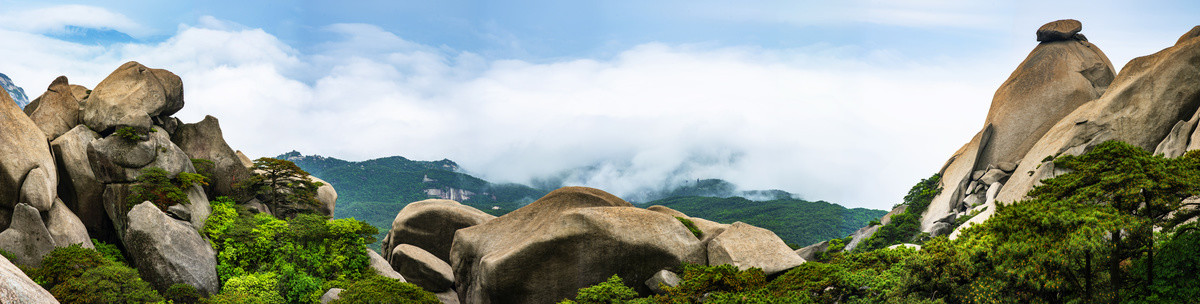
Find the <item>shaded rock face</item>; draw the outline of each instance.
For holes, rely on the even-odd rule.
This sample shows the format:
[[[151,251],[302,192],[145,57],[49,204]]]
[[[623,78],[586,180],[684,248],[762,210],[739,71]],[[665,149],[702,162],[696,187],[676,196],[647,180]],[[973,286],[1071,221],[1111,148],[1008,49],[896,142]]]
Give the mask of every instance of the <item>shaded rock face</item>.
[[[65,76],[60,76],[52,82],[44,94],[37,98],[39,101],[37,107],[30,107],[26,111],[34,122],[43,131],[47,141],[52,140],[69,131],[79,123],[79,117],[80,105],[78,100],[71,91],[71,87]]]
[[[743,270],[751,268],[761,268],[768,276],[783,272],[806,262],[781,239],[774,233],[768,230],[739,222],[735,222],[722,233],[714,238],[707,246],[709,265],[716,265],[731,264]]]
[[[28,204],[40,211],[48,211],[56,195],[57,176],[53,158],[45,137],[38,127],[11,99],[6,92],[0,92],[0,209],[11,210],[16,202]]]
[[[124,239],[127,250],[140,273],[141,277],[158,289],[163,290],[173,284],[181,283],[192,285],[203,295],[210,295],[218,292],[215,252],[208,242],[200,235],[190,223],[170,218],[151,203],[145,202],[133,207],[128,213],[129,226]]]
[[[33,281],[21,270],[15,265],[3,257],[0,257],[0,303],[25,304],[55,304],[59,303],[49,292]]]
[[[405,278],[399,273],[394,270],[387,260],[383,258],[380,254],[371,249],[367,249],[368,255],[370,261],[370,265],[373,270],[380,275],[390,278],[406,282]]]
[[[627,280],[625,284],[637,288],[642,294],[649,294],[650,290],[641,283],[660,270],[675,267],[682,263],[704,263],[704,249],[699,240],[672,216],[635,207],[621,199],[600,190],[581,187],[566,187],[554,191],[529,205],[482,224],[458,230],[450,253],[450,263],[454,271],[455,288],[462,303],[550,303],[575,296],[577,289],[603,282],[614,273]]]
[[[39,267],[43,257],[55,248],[54,239],[36,209],[26,204],[17,204],[14,209],[10,226],[0,234],[0,248],[15,255],[15,263],[28,266]]]
[[[389,262],[394,269],[409,282],[431,292],[439,292],[450,290],[454,282],[454,278],[451,266],[432,254],[420,248],[407,244],[401,244],[392,250]]]
[[[388,233],[382,242],[383,257],[390,260],[392,249],[401,244],[409,244],[425,250],[443,261],[449,261],[450,252],[455,232],[460,229],[477,225],[488,221],[497,217],[485,213],[474,208],[450,200],[431,199],[407,204],[396,216]]]
[[[145,132],[150,128],[155,117],[165,118],[175,113],[183,107],[182,82],[179,77],[168,71],[148,68],[136,62],[131,61],[122,65],[97,85],[84,104],[81,113],[83,123],[105,135],[120,127],[132,127],[140,132]]]
[[[103,196],[104,187],[96,177],[92,170],[87,154],[87,145],[100,137],[84,125],[78,125],[69,131],[51,142],[51,148],[54,153],[60,179],[58,186],[58,194],[67,207],[77,215],[90,234],[104,234],[111,230],[111,226],[104,211],[103,202]]]
[[[85,248],[94,248],[86,228],[77,216],[69,210],[61,200],[56,199],[54,205],[48,213],[46,223],[46,227],[51,235],[56,247],[64,247],[73,244],[79,244]]]
[[[214,179],[209,182],[211,190],[207,193],[210,197],[229,196],[234,196],[234,184],[238,181],[248,178],[250,173],[241,163],[234,151],[225,141],[218,120],[211,116],[206,116],[202,121],[191,124],[182,124],[171,136],[171,140],[187,155],[192,158],[205,159],[213,162],[212,174]]]

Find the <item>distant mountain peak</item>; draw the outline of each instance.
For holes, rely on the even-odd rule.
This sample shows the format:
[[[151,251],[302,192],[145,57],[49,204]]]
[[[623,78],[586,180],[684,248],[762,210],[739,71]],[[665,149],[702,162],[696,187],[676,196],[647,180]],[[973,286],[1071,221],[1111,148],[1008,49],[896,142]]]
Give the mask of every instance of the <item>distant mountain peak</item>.
[[[6,75],[0,72],[0,87],[3,87],[22,110],[30,102],[27,96],[22,88],[15,85],[11,79]]]

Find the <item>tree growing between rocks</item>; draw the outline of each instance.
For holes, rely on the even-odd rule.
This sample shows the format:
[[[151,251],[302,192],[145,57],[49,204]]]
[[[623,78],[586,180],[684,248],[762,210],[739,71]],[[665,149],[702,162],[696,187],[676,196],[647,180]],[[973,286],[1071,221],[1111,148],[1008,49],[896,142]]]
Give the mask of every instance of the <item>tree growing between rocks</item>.
[[[264,157],[255,160],[251,169],[253,173],[251,177],[238,182],[236,187],[245,197],[258,199],[272,208],[274,214],[284,218],[289,218],[301,213],[313,213],[316,209],[321,207],[321,203],[316,197],[318,188],[324,184],[308,179],[309,174],[291,161]]]

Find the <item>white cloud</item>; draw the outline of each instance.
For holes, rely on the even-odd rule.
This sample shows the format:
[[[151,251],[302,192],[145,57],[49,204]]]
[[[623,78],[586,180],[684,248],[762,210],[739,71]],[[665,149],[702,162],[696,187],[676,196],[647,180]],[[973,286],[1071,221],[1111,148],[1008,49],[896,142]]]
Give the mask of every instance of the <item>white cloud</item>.
[[[563,60],[541,63],[512,60],[487,60],[475,54],[416,44],[372,25],[338,24],[325,29],[338,38],[305,50],[295,49],[268,33],[204,17],[197,26],[181,26],[179,32],[161,43],[120,45],[104,48],[72,44],[21,32],[0,30],[0,41],[16,41],[0,47],[9,60],[0,61],[0,69],[33,93],[59,73],[89,88],[126,60],[137,60],[149,66],[169,69],[184,78],[186,106],[177,116],[190,123],[210,114],[219,118],[229,145],[252,156],[271,156],[291,150],[357,160],[394,155],[427,160],[450,158],[481,177],[495,181],[527,182],[583,166],[591,169],[563,177],[567,183],[589,185],[627,196],[646,188],[700,178],[725,178],[748,189],[779,188],[808,198],[882,209],[898,202],[908,187],[937,170],[945,159],[979,129],[994,90],[1020,59],[1007,50],[952,58],[926,59],[917,63],[891,51],[825,45],[783,50],[648,43],[626,50],[612,58]]]
[[[69,31],[68,26],[103,29],[113,29],[137,37],[143,37],[152,33],[150,30],[122,14],[114,12],[104,8],[84,5],[59,5],[28,10],[12,11],[0,14],[0,28],[32,33],[49,34],[61,34]]]

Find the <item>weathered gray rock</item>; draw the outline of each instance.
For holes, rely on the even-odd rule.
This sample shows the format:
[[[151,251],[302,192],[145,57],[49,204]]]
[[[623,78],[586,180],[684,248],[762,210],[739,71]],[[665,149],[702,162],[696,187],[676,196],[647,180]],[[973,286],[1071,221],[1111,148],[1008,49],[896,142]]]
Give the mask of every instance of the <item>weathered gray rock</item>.
[[[370,265],[375,272],[382,276],[406,282],[403,276],[399,273],[395,271],[386,259],[372,249],[368,249],[368,256],[370,260]]]
[[[907,210],[908,206],[907,204],[901,204],[896,206],[890,211],[881,218],[879,222],[883,225],[886,225],[891,222],[892,218],[895,216],[902,214]]]
[[[152,116],[170,116],[183,107],[181,82],[178,77],[163,70],[151,69],[132,61],[121,66],[98,84],[83,105],[81,113],[83,123],[102,134],[114,131],[119,127],[131,127],[140,132],[146,132],[152,126]]]
[[[1154,149],[1171,131],[1178,121],[1190,118],[1197,109],[1196,101],[1200,99],[1200,68],[1195,63],[1200,61],[1200,40],[1191,39],[1151,55],[1135,58],[1125,65],[1100,98],[1087,103],[1059,121],[1036,142],[1019,164],[1017,169],[997,195],[997,201],[1007,203],[1021,200],[1041,179],[1054,175],[1059,169],[1041,162],[1046,156],[1070,154],[1075,155],[1081,154],[1089,148],[1109,140],[1119,140],[1147,150]],[[960,227],[984,221],[994,212],[995,208],[989,208]]]
[[[702,243],[706,246],[708,242],[728,228],[730,224],[723,224],[696,217],[691,217],[683,213],[665,206],[657,205],[646,208],[648,210],[653,211],[669,215],[675,217],[681,217],[691,220],[693,223],[702,233],[700,237]]]
[[[88,146],[88,157],[91,162],[93,171],[98,179],[103,183],[126,183],[135,181],[142,168],[155,167],[161,168],[173,175],[183,172],[196,173],[190,157],[171,141],[169,135],[162,127],[154,126],[144,140],[132,140],[113,135],[91,142]]]
[[[449,264],[423,249],[407,244],[401,244],[393,248],[389,261],[391,266],[407,281],[431,292],[439,292],[449,290],[454,284],[453,270]]]
[[[829,241],[822,241],[796,250],[795,253],[802,258],[807,261],[814,261],[818,259],[818,255],[827,251],[828,251]]]
[[[873,225],[871,226],[861,228],[855,232],[852,236],[851,241],[846,244],[843,249],[844,252],[851,252],[855,250],[860,244],[873,236],[883,225]]]
[[[323,294],[320,300],[321,304],[327,304],[335,300],[340,299],[339,294],[344,290],[340,288],[332,288]]]
[[[73,211],[90,233],[97,233],[111,228],[109,224],[105,223],[107,217],[103,208],[103,186],[96,177],[92,170],[87,154],[87,147],[89,143],[99,138],[99,135],[83,125],[78,125],[69,131],[51,142],[51,148],[54,154],[60,180],[57,191],[59,196],[69,209]]]
[[[614,274],[627,279],[625,283],[644,293],[650,292],[641,282],[659,270],[677,266],[684,262],[697,264],[704,263],[704,247],[675,217],[635,207],[621,199],[600,190],[580,187],[566,187],[554,191],[533,203],[485,223],[461,229],[455,235],[450,257],[460,301],[464,303],[550,303],[574,297],[578,289],[603,282]]]
[[[0,303],[10,304],[57,304],[59,303],[49,292],[29,278],[24,272],[11,262],[4,257],[0,257]],[[1,91],[0,94],[8,94]]]
[[[979,180],[980,183],[984,185],[989,185],[997,182],[1001,182],[1005,180],[1010,174],[1000,169],[994,169],[987,171]]]
[[[250,177],[250,171],[243,166],[237,155],[228,145],[224,139],[218,120],[211,116],[207,116],[202,120],[193,124],[183,124],[172,134],[171,139],[183,152],[191,158],[205,159],[213,162],[212,174],[213,180],[209,181],[210,191],[206,193],[211,197],[234,196],[234,184],[239,181]],[[320,197],[320,189],[317,196]]]
[[[244,167],[249,168],[253,167],[253,161],[244,154],[239,150],[235,151],[235,152],[238,157],[239,160]]]
[[[439,301],[444,304],[458,304],[460,303],[458,294],[452,289],[446,291],[435,293]]]
[[[90,90],[82,85],[72,84],[69,86],[69,90],[74,98],[82,103],[90,94]]]
[[[1038,42],[1049,42],[1073,39],[1077,33],[1081,31],[1082,27],[1081,22],[1071,19],[1064,19],[1051,22],[1044,25],[1037,30],[1036,34]]]
[[[186,191],[188,198],[188,203],[186,206],[190,213],[190,222],[197,231],[201,231],[206,220],[211,214],[211,206],[208,199],[203,190],[199,185],[193,185],[192,188]]]
[[[325,181],[310,175],[308,178],[313,182],[321,183],[317,190],[316,198],[322,204],[322,208],[318,210],[322,214],[328,216],[333,216],[336,204],[337,196],[336,190],[334,189],[333,185]]]
[[[934,224],[930,234],[931,237],[935,237],[949,234],[952,232],[951,228],[952,228],[951,224],[946,222],[938,222]]]
[[[138,268],[141,277],[158,289],[163,290],[173,284],[182,283],[194,286],[203,296],[218,293],[215,252],[207,241],[202,238],[192,225],[187,222],[170,218],[151,203],[144,202],[135,206],[128,213],[129,223],[124,242],[133,264]]]
[[[112,225],[112,232],[116,238],[123,240],[128,226],[128,211],[134,205],[127,200],[131,194],[132,184],[106,184],[102,195],[103,207],[108,218],[108,223]]]
[[[1191,119],[1186,121],[1181,120],[1175,124],[1162,142],[1158,144],[1154,151],[1155,155],[1162,155],[1168,158],[1175,158],[1183,155],[1189,146],[1189,139],[1191,138],[1198,121],[1200,121],[1200,115],[1193,115]]]
[[[191,222],[191,210],[183,205],[176,204],[171,206],[166,210],[166,214],[171,217],[182,221]]]
[[[15,202],[23,202],[41,211],[48,211],[56,194],[57,176],[54,161],[44,135],[38,127],[16,104],[6,92],[1,92],[0,97],[0,209],[10,209]]]
[[[740,222],[735,222],[720,235],[713,239],[708,245],[708,265],[716,265],[731,264],[743,270],[754,267],[761,268],[768,276],[788,270],[806,262],[773,232],[768,230]]]
[[[273,215],[270,210],[267,206],[256,199],[252,199],[242,205],[254,213],[264,213]]]
[[[57,138],[79,124],[79,118],[80,104],[71,91],[67,78],[59,75],[51,84],[45,93],[38,97],[39,105],[29,114],[30,118],[44,134],[47,141]]]
[[[455,232],[460,229],[477,225],[488,221],[497,217],[485,213],[474,208],[451,200],[431,199],[408,204],[397,214],[388,233],[382,243],[383,257],[390,260],[390,256],[393,248],[401,244],[409,244],[420,248],[445,261],[449,260],[450,251]]]
[[[46,227],[53,239],[56,247],[65,247],[74,244],[79,244],[85,248],[94,248],[86,228],[77,216],[69,210],[61,200],[55,199],[54,205],[48,213],[46,221]]]
[[[34,208],[26,204],[17,204],[14,209],[10,226],[0,234],[0,248],[15,255],[15,263],[21,265],[39,267],[44,256],[53,250],[55,246],[53,237],[40,216],[39,212]]]
[[[645,281],[645,285],[655,294],[665,294],[666,292],[665,287],[677,287],[680,282],[678,275],[673,272],[666,270],[661,270]]]

